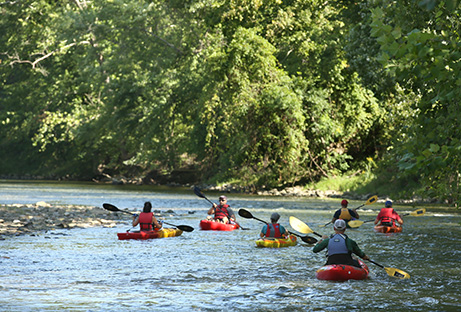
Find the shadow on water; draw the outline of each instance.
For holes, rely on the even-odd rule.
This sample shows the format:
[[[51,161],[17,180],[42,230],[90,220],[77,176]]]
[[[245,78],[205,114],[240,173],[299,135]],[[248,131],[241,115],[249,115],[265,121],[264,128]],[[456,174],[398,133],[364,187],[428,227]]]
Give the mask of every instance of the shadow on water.
[[[277,249],[258,248],[254,245],[263,224],[255,220],[239,219],[241,225],[251,229],[228,232],[199,231],[198,225],[210,204],[197,197],[189,190],[143,189],[85,185],[74,186],[57,184],[0,184],[0,203],[21,201],[33,204],[39,200],[62,203],[100,206],[102,202],[111,202],[120,207],[140,208],[144,200],[151,200],[155,209],[192,210],[195,214],[179,214],[171,217],[171,223],[194,226],[195,231],[177,237],[143,241],[118,241],[116,234],[131,228],[127,220],[122,219],[116,228],[97,227],[84,229],[56,230],[36,236],[23,236],[1,241],[0,304],[5,311],[135,311],[142,309],[156,311],[372,311],[460,311],[460,213],[431,209],[422,217],[406,217],[403,233],[387,235],[373,233],[371,223],[347,232],[372,259],[386,266],[398,268],[410,273],[411,279],[401,280],[389,277],[384,270],[370,263],[370,280],[339,283],[320,281],[315,278],[315,271],[325,262],[324,253],[313,254],[310,246],[300,243],[293,247]],[[268,219],[271,212],[276,211],[282,216],[280,222],[292,231],[287,221],[290,215],[295,215],[320,234],[331,234],[331,227],[319,228],[328,221],[338,205],[338,200],[326,200],[230,195],[229,202],[234,209],[245,208],[261,219]],[[376,215],[381,205],[377,204],[361,212],[364,220]],[[408,212],[408,208],[396,206],[398,212]],[[211,194],[209,198],[214,200],[219,194]]]

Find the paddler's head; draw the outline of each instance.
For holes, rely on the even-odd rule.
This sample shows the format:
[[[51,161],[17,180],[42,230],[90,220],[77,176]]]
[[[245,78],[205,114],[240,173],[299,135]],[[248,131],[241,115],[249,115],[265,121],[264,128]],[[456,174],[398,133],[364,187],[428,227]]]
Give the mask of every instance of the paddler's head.
[[[219,198],[219,201],[221,205],[223,205],[227,203],[227,197],[225,195],[221,195]]]
[[[337,219],[334,223],[334,230],[338,232],[345,232],[346,226],[346,222],[342,219]]]
[[[275,223],[279,220],[280,216],[277,212],[275,212],[271,215],[270,220],[271,218],[271,223]]]
[[[341,201],[341,205],[343,208],[347,208],[348,204],[348,201],[345,199]]]
[[[143,210],[143,212],[147,213],[151,212],[152,206],[151,202],[147,201],[149,202],[145,202]]]

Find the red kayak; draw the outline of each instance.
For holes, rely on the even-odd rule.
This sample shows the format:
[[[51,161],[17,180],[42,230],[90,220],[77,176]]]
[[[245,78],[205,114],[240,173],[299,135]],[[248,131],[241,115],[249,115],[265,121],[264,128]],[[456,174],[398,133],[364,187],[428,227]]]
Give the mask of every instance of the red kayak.
[[[201,230],[205,230],[224,231],[232,231],[239,228],[240,227],[236,224],[228,224],[207,220],[201,220],[200,222],[200,226]]]
[[[388,226],[378,225],[374,227],[374,231],[376,232],[383,233],[398,233],[402,232],[402,227],[398,226]]]
[[[341,264],[327,265],[322,267],[316,271],[316,275],[317,279],[321,280],[340,281],[346,281],[351,279],[358,280],[362,280],[368,278],[369,270],[366,264],[362,261],[358,260],[361,266],[361,268],[349,265],[339,265]]]

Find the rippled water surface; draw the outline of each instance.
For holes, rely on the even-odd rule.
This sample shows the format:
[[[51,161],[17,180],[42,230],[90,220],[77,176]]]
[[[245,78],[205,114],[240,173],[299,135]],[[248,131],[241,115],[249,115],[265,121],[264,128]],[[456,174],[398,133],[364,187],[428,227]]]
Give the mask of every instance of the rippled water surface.
[[[239,218],[240,225],[249,229],[230,232],[199,231],[198,223],[205,216],[210,204],[187,189],[180,189],[51,183],[1,181],[0,186],[0,204],[33,203],[41,200],[53,203],[92,205],[99,208],[106,201],[121,208],[140,209],[144,201],[150,200],[154,208],[164,211],[171,209],[176,213],[168,218],[168,222],[193,226],[195,230],[178,237],[141,241],[118,241],[115,233],[130,230],[129,215],[120,216],[117,228],[97,228],[62,230],[55,230],[35,236],[20,236],[0,241],[0,311],[284,311],[461,311],[460,288],[461,236],[460,229],[461,215],[450,210],[427,206],[427,213],[421,217],[406,216],[403,233],[388,236],[374,233],[370,223],[346,232],[375,261],[386,266],[403,270],[412,276],[409,280],[401,280],[388,276],[384,270],[369,262],[371,272],[369,280],[338,283],[317,280],[314,273],[325,261],[324,254],[312,254],[312,247],[301,243],[293,247],[277,249],[257,249],[254,242],[263,224],[257,221]],[[254,216],[266,220],[274,210],[281,214],[281,223],[291,230],[287,218],[293,215],[304,221],[314,230],[322,234],[330,234],[333,229],[318,227],[329,221],[340,200],[328,200],[267,197],[229,194],[229,202],[236,212],[240,207],[251,211]],[[359,210],[364,221],[376,216],[382,204],[374,204]],[[398,213],[410,212],[418,208],[396,205]],[[216,201],[219,193],[206,194],[209,199]],[[364,202],[352,201],[351,207],[358,206]]]

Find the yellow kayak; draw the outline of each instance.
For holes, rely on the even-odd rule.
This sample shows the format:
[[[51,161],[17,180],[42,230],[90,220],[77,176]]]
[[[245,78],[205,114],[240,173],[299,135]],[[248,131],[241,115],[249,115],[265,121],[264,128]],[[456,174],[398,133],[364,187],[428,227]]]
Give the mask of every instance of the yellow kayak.
[[[182,233],[182,231],[178,229],[166,228],[161,229],[163,230],[157,231],[141,231],[129,232],[117,233],[119,240],[136,239],[142,239],[140,240],[151,239],[160,238],[171,237],[180,236]]]
[[[256,243],[257,247],[279,248],[282,247],[294,246],[297,244],[297,240],[296,236],[292,235],[290,235],[286,238],[263,238],[256,240]]]

